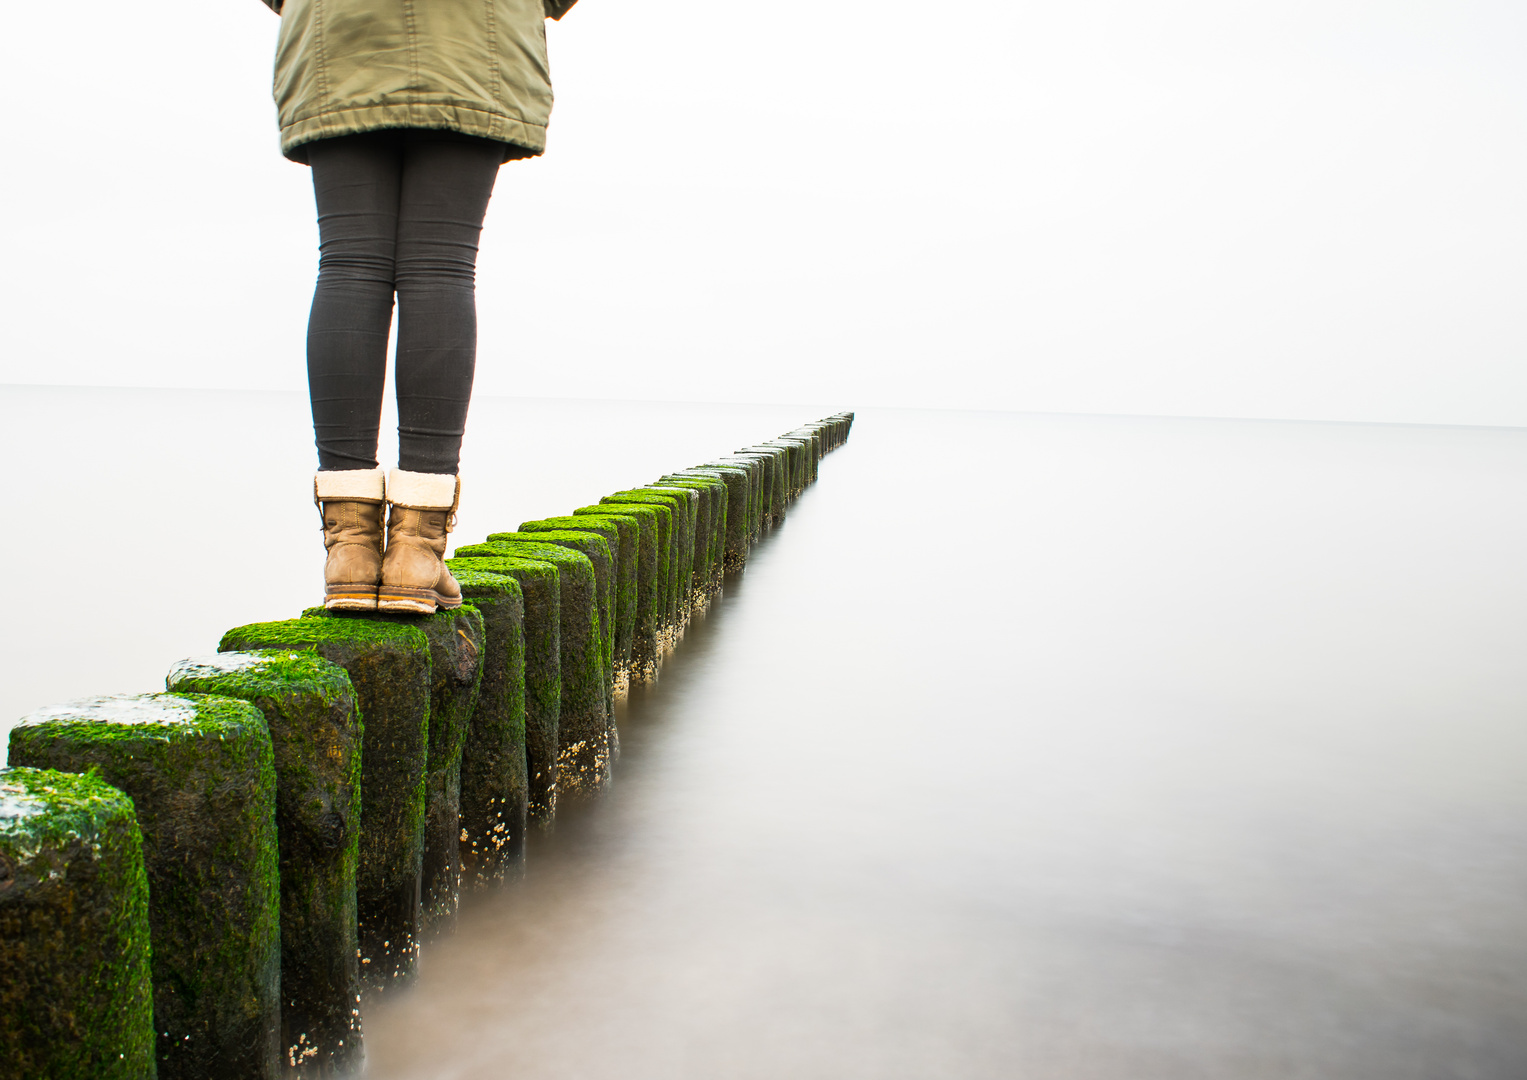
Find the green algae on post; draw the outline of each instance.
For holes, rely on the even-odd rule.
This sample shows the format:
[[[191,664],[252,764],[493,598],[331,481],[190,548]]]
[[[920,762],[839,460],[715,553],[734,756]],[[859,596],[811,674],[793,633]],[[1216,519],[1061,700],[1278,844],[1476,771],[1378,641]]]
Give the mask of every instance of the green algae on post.
[[[725,527],[722,542],[721,571],[735,573],[744,568],[750,537],[750,473],[745,467],[716,465],[699,467],[683,471],[675,476],[711,476],[724,483],[726,490]]]
[[[689,489],[656,485],[645,485],[616,495],[631,496],[636,495],[657,496],[669,499],[674,511],[678,573],[671,576],[672,584],[676,592],[675,627],[680,635],[689,618],[696,565],[695,551],[700,499],[698,493]]]
[[[485,640],[480,687],[460,762],[460,851],[464,886],[483,887],[523,868],[528,793],[525,742],[525,688],[524,593],[518,581],[506,575],[459,569],[453,572],[464,596],[482,615]]]
[[[660,610],[666,572],[665,565],[660,557],[667,549],[659,547],[659,511],[650,506],[601,504],[575,509],[573,521],[583,517],[635,522],[637,530],[636,543],[634,608],[632,613],[631,647],[628,669],[630,681],[649,682],[655,678],[659,654],[658,637],[661,620]]]
[[[697,603],[707,603],[709,596],[721,589],[727,541],[728,487],[719,476],[691,470],[684,473],[669,474],[658,481],[658,490],[670,485],[692,488],[700,493],[703,510],[698,528],[704,535],[704,541],[697,540],[696,551],[695,584]]]
[[[679,521],[672,500],[647,493],[636,493],[626,497],[615,495],[603,497],[599,505],[606,512],[631,512],[644,507],[653,512],[656,529],[656,590],[653,597],[653,616],[656,633],[655,663],[660,663],[669,638],[676,625],[678,602],[676,586],[679,557]]]
[[[170,670],[165,687],[172,693],[204,693],[244,699],[261,710],[271,734],[277,780],[276,817],[279,857],[281,949],[281,1055],[295,1076],[330,1075],[361,1062],[356,886],[360,838],[362,725],[351,680],[345,670],[310,651],[266,650],[224,653],[181,661]]]
[[[558,722],[558,752],[556,770],[559,799],[575,792],[600,788],[610,779],[610,722],[606,708],[608,679],[602,664],[598,594],[593,562],[580,552],[549,543],[520,541],[494,541],[457,548],[457,559],[490,558],[506,556],[533,559],[554,564],[559,571],[561,662],[561,705]]]
[[[140,834],[131,798],[98,777],[22,767],[0,769],[0,1007],[0,1061],[9,1076],[138,1080],[155,1075],[148,891]]]
[[[680,496],[686,499],[689,537],[688,567],[690,571],[684,598],[686,616],[707,603],[712,525],[712,512],[715,505],[714,495],[708,485],[696,482],[673,482],[662,480],[642,488],[656,493]]]
[[[460,835],[463,882],[481,886],[503,878],[509,869],[522,867],[528,798],[525,747],[525,666],[523,589],[513,577],[463,570],[456,577],[468,604],[482,615],[484,641],[479,688],[460,762]]]
[[[708,497],[711,503],[709,533],[710,543],[706,555],[707,571],[719,589],[728,535],[728,520],[730,509],[730,495],[727,483],[716,471],[683,470],[663,478],[660,483],[678,483],[684,486],[699,486],[703,497]]]
[[[764,499],[764,465],[760,459],[736,455],[729,456],[699,465],[700,469],[740,470],[746,477],[746,500],[742,507],[743,519],[739,524],[745,538],[744,545],[749,544],[759,536],[762,528]],[[745,562],[745,548],[742,559],[734,567],[739,570]],[[736,513],[729,503],[729,522]]]
[[[797,438],[807,442],[806,483],[815,483],[818,477],[818,468],[821,458],[825,452],[825,435],[819,430],[809,426],[786,433],[782,438],[793,439]]]
[[[757,539],[772,522],[773,482],[773,459],[772,455],[735,453],[719,458],[714,464],[748,467],[752,478],[752,536]]]
[[[618,541],[613,545],[602,536],[587,530],[566,529],[535,532],[502,532],[489,534],[488,542],[521,542],[550,544],[583,554],[590,560],[594,571],[599,615],[599,644],[601,663],[604,672],[605,704],[607,723],[613,723],[617,571],[614,554],[618,547]]]
[[[788,449],[783,447],[751,446],[738,451],[738,455],[754,455],[763,457],[766,461],[770,486],[768,523],[775,527],[782,522],[789,502],[793,499],[794,493]]]
[[[690,550],[687,532],[692,539],[692,523],[688,518],[688,502],[671,493],[660,493],[642,489],[633,489],[606,496],[600,502],[615,505],[648,505],[665,509],[668,517],[666,574],[663,587],[664,598],[659,633],[659,657],[673,647],[682,628],[684,602],[687,595],[690,566],[685,562]]]
[[[208,1076],[273,1080],[278,1071],[280,942],[276,820],[276,781],[271,740],[261,711],[246,701],[216,696],[160,693],[86,699],[35,711],[10,732],[9,759],[15,765],[94,774],[132,799],[142,836],[144,865],[148,884],[157,1069],[160,1080],[198,1080]]]
[[[304,612],[304,617],[371,621],[412,626],[423,632],[430,646],[431,674],[427,751],[424,844],[421,868],[421,925],[426,933],[446,932],[454,927],[460,903],[460,781],[461,759],[478,693],[484,643],[482,616],[470,603],[457,608],[426,615],[376,612],[330,612],[320,607]]]
[[[744,465],[754,471],[754,533],[755,539],[774,523],[775,490],[774,485],[776,456],[771,454],[737,452],[720,459],[724,463]]]
[[[781,438],[786,439],[800,439],[805,443],[806,461],[806,481],[808,485],[817,482],[819,464],[823,453],[822,436],[817,432],[808,428],[785,433]]]
[[[623,696],[628,687],[637,612],[638,568],[640,544],[640,530],[638,522],[630,516],[614,515],[575,515],[523,522],[517,531],[521,533],[539,533],[571,530],[592,532],[604,538],[610,548],[614,564],[614,579],[611,604],[614,622],[614,634],[611,662],[611,677],[615,696]]]
[[[802,440],[784,437],[779,437],[765,441],[764,446],[776,446],[786,449],[790,469],[791,483],[790,497],[793,501],[804,490],[808,473],[807,462],[808,444]]]
[[[776,446],[786,449],[792,477],[791,499],[798,497],[807,485],[810,477],[809,464],[810,444],[809,440],[782,436],[765,442],[764,446]]]
[[[512,579],[521,587],[524,606],[523,630],[524,646],[524,733],[528,819],[545,828],[554,820],[557,797],[556,773],[559,716],[561,708],[560,578],[557,567],[549,562],[512,557],[449,559],[445,562],[453,574],[473,572],[498,575]]]
[[[368,991],[379,992],[409,982],[416,974],[420,926],[420,881],[422,869],[431,675],[429,641],[417,627],[370,620],[308,618],[240,626],[223,635],[218,650],[309,649],[346,670],[354,687],[363,722],[360,854],[357,875],[357,908],[361,979]]]

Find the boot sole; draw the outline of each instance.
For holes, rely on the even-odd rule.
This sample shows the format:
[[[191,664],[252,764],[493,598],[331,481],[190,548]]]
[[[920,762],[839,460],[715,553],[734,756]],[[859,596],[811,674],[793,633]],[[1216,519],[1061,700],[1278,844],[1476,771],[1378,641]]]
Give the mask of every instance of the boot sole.
[[[418,589],[383,586],[378,590],[377,609],[382,611],[431,614],[438,610],[452,610],[461,606],[462,600],[443,597],[431,589]]]
[[[377,609],[377,585],[342,585],[336,584],[326,586],[325,591],[324,605],[325,610],[353,610],[364,611]]]

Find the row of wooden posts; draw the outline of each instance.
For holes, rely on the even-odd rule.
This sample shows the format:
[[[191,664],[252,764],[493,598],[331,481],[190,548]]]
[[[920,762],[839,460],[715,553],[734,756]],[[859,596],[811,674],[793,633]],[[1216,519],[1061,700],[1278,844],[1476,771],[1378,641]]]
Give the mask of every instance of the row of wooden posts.
[[[453,926],[462,893],[523,873],[527,829],[550,826],[560,801],[603,788],[619,751],[613,704],[634,683],[653,681],[690,619],[719,593],[725,575],[743,570],[750,547],[816,477],[820,458],[846,441],[854,415],[845,412],[574,510],[457,548],[448,562],[467,599],[461,608],[425,616],[305,611],[299,619],[239,626],[223,636],[216,654],[175,663],[162,693],[94,698],[41,710],[23,719],[10,733],[8,769],[0,770],[0,1077],[228,1080],[341,1075],[362,1062],[361,999],[406,985],[417,974],[421,943]]]

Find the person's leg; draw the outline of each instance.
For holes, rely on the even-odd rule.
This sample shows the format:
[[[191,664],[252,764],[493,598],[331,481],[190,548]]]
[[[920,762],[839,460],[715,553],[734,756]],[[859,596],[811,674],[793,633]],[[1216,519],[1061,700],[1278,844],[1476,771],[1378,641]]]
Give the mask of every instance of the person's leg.
[[[393,274],[401,168],[400,140],[389,132],[322,140],[309,146],[321,242],[320,268],[308,326],[308,367],[310,396],[319,461],[312,494],[320,506],[327,557],[325,568],[325,608],[343,610],[376,610],[383,558],[384,471],[377,466],[376,455],[394,285]]]
[[[399,317],[396,375],[399,422],[399,468],[413,473],[456,474],[474,374],[476,344],[475,265],[482,224],[504,149],[503,144],[444,132],[410,131],[405,135],[397,237],[395,277]]]
[[[318,213],[320,240],[320,264],[307,333],[308,380],[320,471],[374,469],[386,372],[388,338],[395,285],[394,272],[402,166],[402,141],[395,132],[375,132],[317,141],[308,146]]]
[[[475,260],[482,223],[503,151],[502,144],[445,133],[413,131],[406,133],[395,271],[399,324],[396,370],[399,422],[399,467],[389,475],[387,544],[377,605],[387,611],[431,612],[460,606],[462,592],[442,560],[461,488],[456,474],[476,361]]]

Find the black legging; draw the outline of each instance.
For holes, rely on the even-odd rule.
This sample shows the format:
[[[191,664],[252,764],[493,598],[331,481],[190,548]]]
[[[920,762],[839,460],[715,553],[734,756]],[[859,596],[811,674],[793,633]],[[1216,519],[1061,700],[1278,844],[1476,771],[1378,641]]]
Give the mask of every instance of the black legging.
[[[398,297],[397,398],[399,425],[398,466],[411,472],[456,473],[474,373],[476,344],[475,259],[483,220],[505,145],[446,131],[401,128],[316,141],[307,147],[317,202],[321,257],[307,336],[308,377],[320,471],[375,468],[394,291]]]

